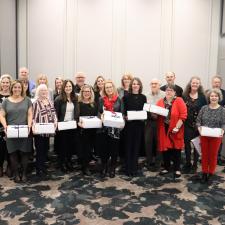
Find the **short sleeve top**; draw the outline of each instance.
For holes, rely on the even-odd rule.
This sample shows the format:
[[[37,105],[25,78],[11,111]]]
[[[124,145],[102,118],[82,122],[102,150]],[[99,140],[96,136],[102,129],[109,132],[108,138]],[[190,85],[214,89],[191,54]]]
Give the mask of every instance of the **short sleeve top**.
[[[23,100],[17,103],[11,102],[8,98],[3,101],[2,105],[2,109],[5,111],[6,115],[6,119],[7,125],[27,125],[28,121],[27,114],[28,116],[28,110],[32,105],[32,104],[31,100],[27,97],[26,96]]]

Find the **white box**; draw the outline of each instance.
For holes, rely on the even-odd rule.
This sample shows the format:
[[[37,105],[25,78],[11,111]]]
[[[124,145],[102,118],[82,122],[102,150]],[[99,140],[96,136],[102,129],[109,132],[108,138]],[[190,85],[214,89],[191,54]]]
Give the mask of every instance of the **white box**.
[[[101,119],[100,119],[96,116],[83,116],[78,118],[80,119],[79,120],[82,125],[82,128],[88,129],[91,128],[100,128],[102,127],[102,123]]]
[[[211,128],[203,126],[201,128],[201,136],[214,137],[222,137],[222,129],[220,128]]]
[[[55,130],[54,123],[37,123],[35,124],[34,125],[34,131],[33,129],[34,134],[54,134],[55,132]]]
[[[8,125],[7,128],[7,138],[27,138],[29,133],[28,126],[26,125]]]
[[[150,110],[150,104],[146,103],[144,103],[143,110],[149,112]]]
[[[166,117],[168,115],[169,111],[169,110],[159,106],[151,104],[150,106],[150,110],[148,110],[152,113],[156,113],[154,114],[160,115]]]
[[[201,149],[200,136],[197,137],[191,140],[191,142],[199,155],[201,156]]]
[[[58,122],[58,130],[60,131],[61,130],[65,130],[76,129],[77,127],[77,125],[76,121],[72,120],[74,121],[68,121]]]
[[[121,128],[121,129],[124,128],[125,124],[122,113],[118,112],[116,112],[104,111],[103,118],[103,122],[104,126],[108,127]]]
[[[147,118],[147,112],[145,111],[127,111],[127,116],[129,121],[132,120],[146,120]]]

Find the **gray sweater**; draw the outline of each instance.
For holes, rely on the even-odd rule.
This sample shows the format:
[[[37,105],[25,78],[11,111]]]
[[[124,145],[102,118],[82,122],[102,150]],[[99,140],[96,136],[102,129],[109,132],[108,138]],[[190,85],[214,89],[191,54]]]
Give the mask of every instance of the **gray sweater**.
[[[212,109],[208,106],[210,105],[206,105],[202,107],[199,113],[196,121],[196,125],[197,127],[201,126],[205,126],[211,128],[222,128],[224,131],[225,129],[225,108],[224,108],[221,106],[216,109]]]

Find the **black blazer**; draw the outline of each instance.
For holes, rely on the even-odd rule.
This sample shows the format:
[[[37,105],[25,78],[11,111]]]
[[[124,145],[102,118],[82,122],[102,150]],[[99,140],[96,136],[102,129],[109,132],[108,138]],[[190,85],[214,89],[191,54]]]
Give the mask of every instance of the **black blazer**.
[[[63,101],[64,100],[60,97],[62,96],[57,96],[54,102],[54,107],[55,105],[56,112],[58,119],[59,123],[60,122],[64,121],[64,119],[66,111],[67,102]],[[78,121],[79,117],[79,110],[78,103],[77,99],[73,101],[74,107],[74,119]]]

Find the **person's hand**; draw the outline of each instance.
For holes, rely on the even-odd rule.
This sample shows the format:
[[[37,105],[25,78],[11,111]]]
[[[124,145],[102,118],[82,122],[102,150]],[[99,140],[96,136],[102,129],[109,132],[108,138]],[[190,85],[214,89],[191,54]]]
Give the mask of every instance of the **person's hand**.
[[[7,137],[7,127],[8,126],[4,127],[4,132]]]
[[[222,129],[221,129],[221,136],[222,138],[224,134],[224,130]]]
[[[179,128],[175,127],[174,129],[173,127],[172,133],[177,133],[179,130]]]
[[[200,127],[202,126],[198,127],[199,134],[201,135],[202,127]]]
[[[78,124],[79,127],[83,128],[83,125],[82,121],[79,121]]]

